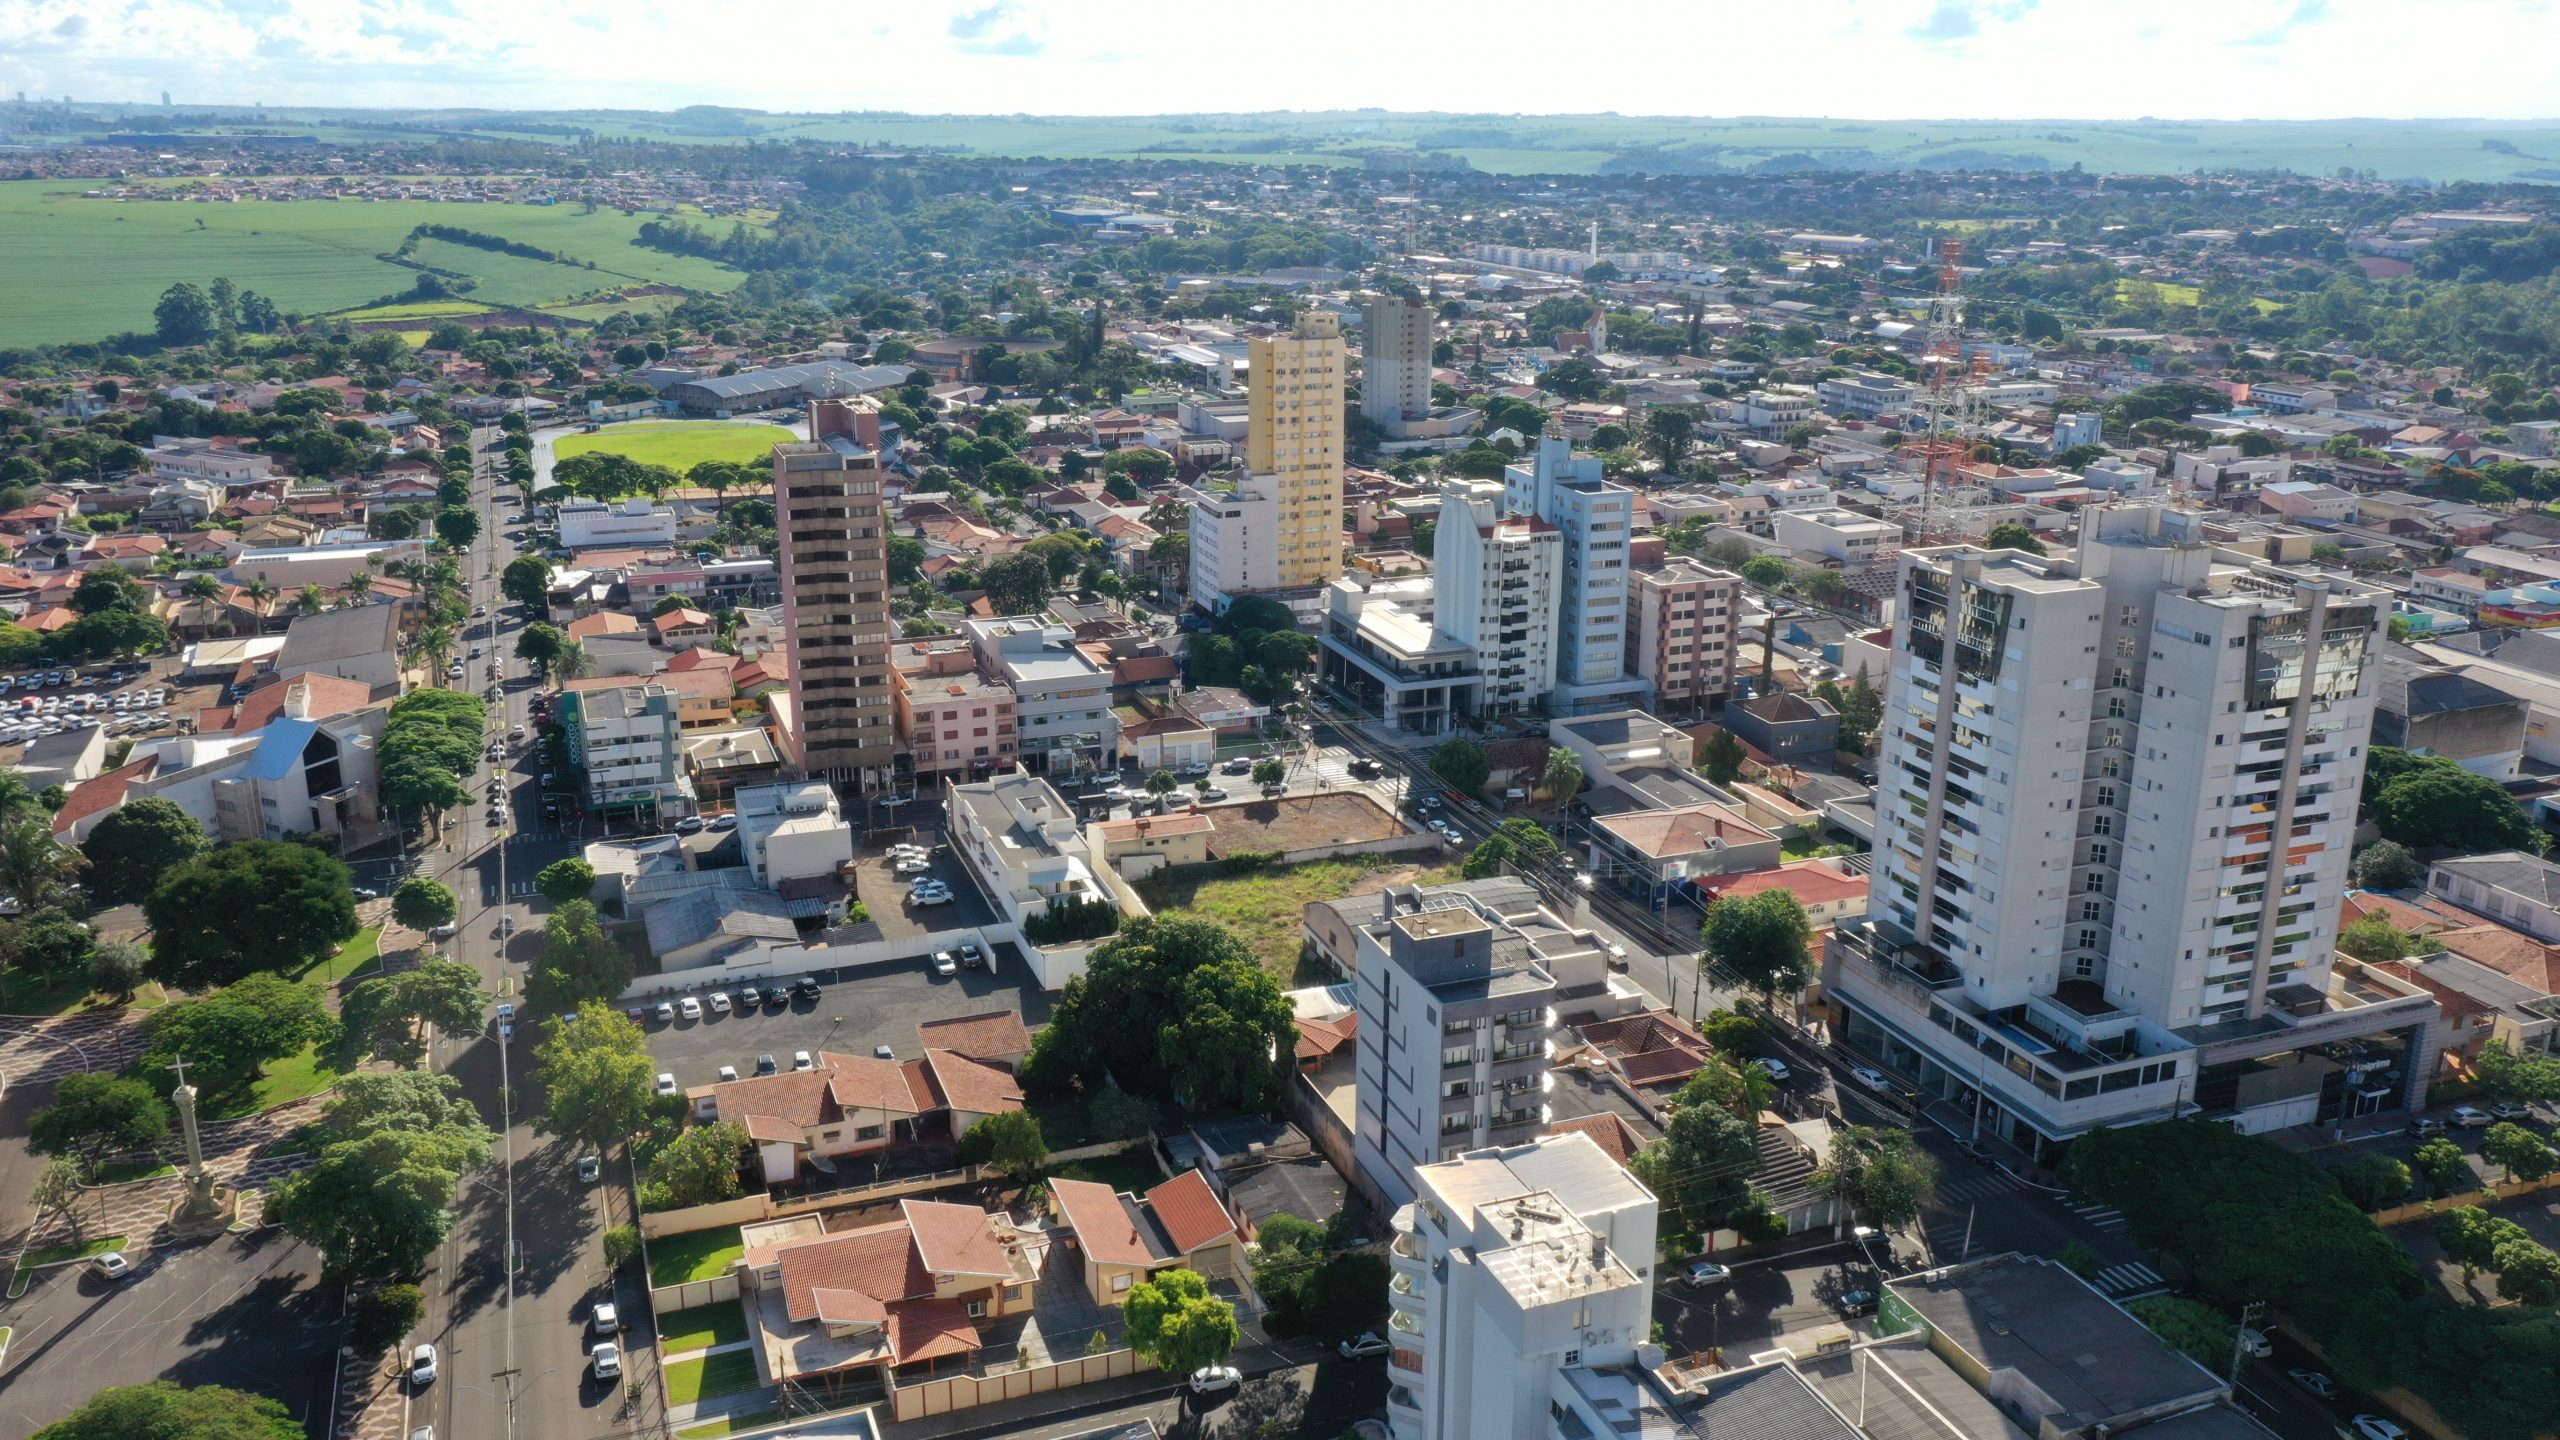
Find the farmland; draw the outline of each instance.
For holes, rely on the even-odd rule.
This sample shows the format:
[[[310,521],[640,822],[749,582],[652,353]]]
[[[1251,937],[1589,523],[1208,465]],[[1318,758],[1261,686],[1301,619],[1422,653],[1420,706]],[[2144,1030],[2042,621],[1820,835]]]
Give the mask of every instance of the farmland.
[[[783,427],[755,422],[638,422],[610,426],[597,433],[565,436],[558,440],[555,453],[561,458],[594,451],[616,452],[641,463],[663,465],[680,473],[705,460],[751,463],[770,460],[772,445],[799,437]]]
[[[713,261],[661,253],[631,243],[644,217],[566,207],[326,200],[217,203],[85,200],[72,181],[16,181],[0,188],[0,346],[71,342],[150,328],[155,299],[173,281],[207,282],[219,275],[268,297],[287,314],[315,315],[367,304],[409,290],[417,272],[379,259],[420,223],[443,224],[495,234],[561,253],[581,263],[566,266],[432,240],[416,247],[417,260],[480,279],[471,300],[500,306],[570,301],[650,282],[718,293],[743,277]],[[421,306],[374,318],[428,320]]]

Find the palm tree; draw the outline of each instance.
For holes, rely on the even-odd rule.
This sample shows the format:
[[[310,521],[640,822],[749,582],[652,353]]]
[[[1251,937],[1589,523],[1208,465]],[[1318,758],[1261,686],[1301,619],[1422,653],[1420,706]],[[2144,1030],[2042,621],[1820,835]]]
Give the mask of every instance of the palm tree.
[[[562,645],[548,667],[551,678],[563,688],[570,681],[591,674],[594,668],[594,659],[581,641],[570,640]]]
[[[20,813],[0,824],[0,891],[16,900],[22,914],[35,910],[50,892],[86,863],[80,855],[54,840],[49,819]]]
[[[198,573],[185,582],[184,593],[195,600],[208,600],[219,597],[222,592],[222,584],[214,575]]]
[[[348,576],[344,587],[350,595],[359,599],[367,596],[372,588],[374,576],[368,571],[359,569]]]
[[[430,677],[440,676],[444,673],[457,641],[456,633],[450,625],[434,624],[422,628],[414,638],[413,646],[427,658]]]
[[[326,592],[316,585],[305,585],[297,596],[296,607],[302,614],[316,614],[330,607]]]
[[[267,613],[269,603],[277,593],[277,588],[262,575],[251,580],[244,588],[244,592],[262,614]]]

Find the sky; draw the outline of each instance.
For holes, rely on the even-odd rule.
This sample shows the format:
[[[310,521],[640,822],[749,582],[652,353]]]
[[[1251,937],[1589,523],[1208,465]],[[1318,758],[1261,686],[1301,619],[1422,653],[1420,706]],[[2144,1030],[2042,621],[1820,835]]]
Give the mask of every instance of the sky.
[[[0,92],[103,101],[345,106],[671,109],[709,103],[770,110],[1089,115],[1373,108],[1402,111],[1888,118],[2560,118],[2560,0],[1837,0],[1813,5],[1744,0],[1481,0],[1464,6],[1373,0],[634,0],[0,0]]]

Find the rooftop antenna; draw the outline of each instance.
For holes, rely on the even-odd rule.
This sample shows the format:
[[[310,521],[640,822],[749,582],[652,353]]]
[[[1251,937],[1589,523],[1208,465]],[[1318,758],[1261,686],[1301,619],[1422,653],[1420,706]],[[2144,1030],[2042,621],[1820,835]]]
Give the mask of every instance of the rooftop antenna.
[[[1965,243],[1962,236],[1948,235],[1934,242],[1939,260],[1938,286],[1929,303],[1927,329],[1921,363],[1928,372],[1923,396],[1922,491],[1917,540],[1922,545],[1938,542],[1945,524],[1943,491],[1955,484],[1957,471],[1969,453],[1963,440],[1956,434],[1961,387],[1955,380],[1962,363],[1963,302],[1961,268]]]

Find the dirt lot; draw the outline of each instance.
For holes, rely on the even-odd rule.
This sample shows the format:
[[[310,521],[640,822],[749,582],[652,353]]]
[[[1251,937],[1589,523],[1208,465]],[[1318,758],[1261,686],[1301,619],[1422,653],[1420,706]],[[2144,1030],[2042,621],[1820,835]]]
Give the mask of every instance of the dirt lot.
[[[1152,911],[1207,919],[1227,928],[1255,952],[1265,969],[1286,986],[1326,983],[1334,977],[1321,968],[1301,974],[1303,911],[1309,901],[1378,893],[1391,885],[1445,883],[1458,877],[1454,867],[1427,867],[1399,862],[1400,857],[1354,856],[1265,869],[1241,876],[1217,875],[1215,866],[1195,866],[1160,872],[1139,882],[1136,889]]]
[[[1404,822],[1364,792],[1295,795],[1276,800],[1255,799],[1203,807],[1218,828],[1210,843],[1213,855],[1245,851],[1271,851],[1285,854],[1328,845],[1369,843],[1409,833]]]

